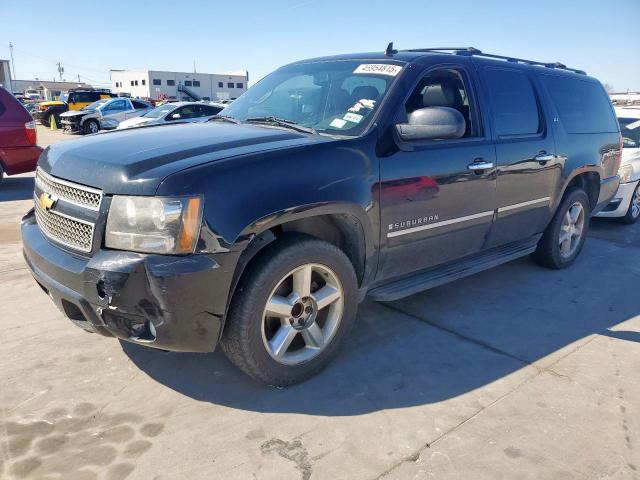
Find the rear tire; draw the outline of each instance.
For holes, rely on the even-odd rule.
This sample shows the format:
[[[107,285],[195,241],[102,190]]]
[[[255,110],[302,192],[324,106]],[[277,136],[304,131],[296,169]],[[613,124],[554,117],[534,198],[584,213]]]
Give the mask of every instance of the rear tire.
[[[617,220],[621,223],[629,225],[634,224],[640,217],[640,181],[635,189],[628,209],[625,215]]]
[[[292,235],[277,240],[262,251],[244,273],[231,302],[220,346],[233,364],[255,379],[272,386],[287,386],[304,381],[322,370],[336,354],[339,346],[354,322],[357,310],[357,282],[352,264],[343,252],[331,244],[305,235]]]
[[[554,269],[562,269],[571,265],[576,259],[583,247],[588,230],[590,214],[590,207],[589,198],[583,190],[576,188],[566,193],[551,222],[548,226],[538,244],[537,248],[531,257],[540,265]]]

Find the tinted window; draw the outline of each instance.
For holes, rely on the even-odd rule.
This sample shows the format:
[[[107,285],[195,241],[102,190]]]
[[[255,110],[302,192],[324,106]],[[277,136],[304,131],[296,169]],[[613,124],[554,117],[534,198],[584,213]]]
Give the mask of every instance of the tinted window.
[[[159,79],[153,79],[153,85],[161,85],[161,80]]]
[[[238,88],[242,89],[243,87],[243,83],[236,83],[236,88]]]
[[[554,104],[561,122],[567,133],[587,133],[618,132],[617,123],[608,96],[600,84],[591,81],[568,77],[562,77],[554,75],[543,75],[542,78]]]
[[[192,81],[187,80],[187,81],[184,82],[185,86],[192,86]]]
[[[196,87],[200,87],[200,81],[194,80],[193,82],[193,86]]]
[[[175,80],[167,80],[167,85],[170,86],[174,86],[175,84]]]
[[[228,88],[234,88],[234,83],[230,82],[228,82],[227,85]]]
[[[522,135],[529,135],[536,134],[540,128],[539,114],[535,95],[531,83],[525,74],[519,71],[496,68],[485,68],[485,74],[492,105],[497,136]]]
[[[146,104],[145,103],[133,100],[132,102],[135,109],[145,109],[150,107]]]
[[[202,114],[205,116],[215,115],[219,113],[222,109],[218,107],[216,107],[205,105],[201,105]]]

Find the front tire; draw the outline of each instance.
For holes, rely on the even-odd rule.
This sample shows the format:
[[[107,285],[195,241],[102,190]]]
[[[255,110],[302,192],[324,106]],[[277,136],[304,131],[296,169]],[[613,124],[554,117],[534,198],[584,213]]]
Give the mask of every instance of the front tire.
[[[83,129],[84,134],[91,134],[98,133],[100,129],[98,122],[95,120],[89,120],[84,124]]]
[[[331,244],[305,235],[291,235],[277,240],[266,248],[248,268],[238,286],[231,302],[221,345],[226,355],[236,366],[255,379],[272,386],[287,386],[304,381],[322,370],[336,354],[340,344],[354,322],[357,310],[357,282],[352,264],[343,252]]]
[[[583,247],[589,227],[590,209],[589,198],[583,190],[576,188],[567,192],[553,218],[539,242],[536,250],[532,256],[535,261],[541,265],[554,269],[562,269],[571,265],[576,259]]]
[[[640,181],[635,189],[633,194],[631,200],[630,204],[625,216],[619,218],[620,222],[627,225],[634,224],[640,217]]]

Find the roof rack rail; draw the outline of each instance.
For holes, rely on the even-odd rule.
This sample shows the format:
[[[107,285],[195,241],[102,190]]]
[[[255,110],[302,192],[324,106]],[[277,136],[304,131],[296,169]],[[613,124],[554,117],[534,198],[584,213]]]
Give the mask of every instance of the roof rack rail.
[[[582,70],[570,68],[563,64],[558,62],[541,62],[514,57],[506,56],[484,53],[480,50],[473,47],[443,47],[439,48],[423,48],[402,50],[409,52],[422,52],[445,53],[452,53],[458,55],[475,56],[479,56],[487,58],[503,60],[510,62],[541,66],[548,68],[560,69],[569,71],[580,74],[586,75],[586,72]]]

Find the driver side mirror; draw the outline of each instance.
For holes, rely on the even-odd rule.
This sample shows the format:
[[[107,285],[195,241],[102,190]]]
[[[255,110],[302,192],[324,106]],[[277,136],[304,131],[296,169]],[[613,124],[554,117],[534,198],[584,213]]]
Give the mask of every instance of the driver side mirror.
[[[425,107],[413,111],[409,116],[408,123],[396,124],[396,130],[399,137],[404,141],[433,140],[457,139],[464,136],[466,129],[466,123],[464,118],[460,112],[452,108],[444,107]]]

